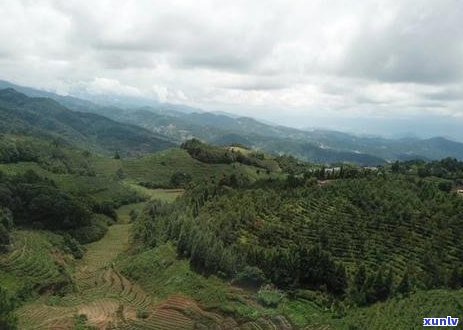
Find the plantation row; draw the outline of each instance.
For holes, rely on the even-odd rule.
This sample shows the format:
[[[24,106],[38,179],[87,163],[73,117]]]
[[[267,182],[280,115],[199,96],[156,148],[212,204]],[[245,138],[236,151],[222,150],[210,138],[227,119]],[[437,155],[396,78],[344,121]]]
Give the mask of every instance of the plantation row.
[[[417,289],[457,288],[462,286],[463,254],[463,243],[459,238],[462,232],[463,199],[455,194],[442,190],[438,183],[420,178],[389,175],[360,179],[342,179],[322,187],[315,185],[293,188],[272,182],[261,182],[231,189],[222,183],[197,186],[190,188],[183,199],[171,206],[153,202],[137,225],[136,236],[149,246],[155,246],[169,239],[175,240],[180,254],[190,259],[190,263],[197,271],[239,278],[246,267],[254,267],[252,271],[247,268],[246,275],[257,285],[269,281],[283,288],[307,288],[327,291],[361,304],[384,300],[393,295]],[[361,283],[354,285],[353,280],[363,276]]]

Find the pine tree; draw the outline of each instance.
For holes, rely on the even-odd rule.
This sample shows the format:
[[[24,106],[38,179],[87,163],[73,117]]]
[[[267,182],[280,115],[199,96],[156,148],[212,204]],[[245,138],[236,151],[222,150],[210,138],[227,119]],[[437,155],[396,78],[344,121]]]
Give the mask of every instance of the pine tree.
[[[410,277],[409,270],[407,269],[404,274],[396,290],[397,292],[403,295],[407,295],[411,292],[412,288],[412,285]]]

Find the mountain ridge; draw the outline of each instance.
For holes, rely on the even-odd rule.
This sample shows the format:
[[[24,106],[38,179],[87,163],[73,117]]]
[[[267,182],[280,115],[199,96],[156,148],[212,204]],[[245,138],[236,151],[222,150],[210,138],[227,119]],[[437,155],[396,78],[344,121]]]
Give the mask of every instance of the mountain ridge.
[[[53,99],[38,97],[29,97],[9,87],[9,89],[0,90],[0,116],[2,120],[0,127],[2,133],[17,133],[32,132],[37,135],[64,140],[69,144],[88,147],[97,151],[108,153],[120,152],[129,155],[134,155],[147,152],[153,152],[165,149],[174,145],[168,138],[140,128],[135,126],[118,122],[97,114],[73,111],[68,109]]]
[[[307,161],[326,163],[349,162],[357,163],[361,165],[378,165],[397,160],[421,159],[425,160],[439,159],[447,157],[463,159],[463,144],[443,137],[436,137],[425,139],[411,137],[407,138],[394,139],[377,136],[358,136],[348,133],[322,129],[304,130],[283,126],[266,124],[254,118],[236,116],[221,112],[183,112],[167,105],[155,107],[149,105],[127,108],[103,105],[69,96],[62,96],[48,92],[44,92],[30,88],[17,86],[26,93],[38,95],[41,93],[56,100],[72,110],[99,114],[116,121],[138,126],[150,131],[166,136],[174,142],[179,143],[194,137],[201,139],[209,143],[228,144],[247,142],[247,146],[278,154],[287,153]],[[0,80],[0,87],[5,85],[12,86],[16,85]]]

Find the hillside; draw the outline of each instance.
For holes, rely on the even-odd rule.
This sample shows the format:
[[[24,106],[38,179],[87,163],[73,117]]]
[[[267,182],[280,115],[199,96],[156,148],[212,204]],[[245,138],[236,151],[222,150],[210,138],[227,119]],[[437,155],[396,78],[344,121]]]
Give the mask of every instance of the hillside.
[[[128,123],[142,127],[153,132],[167,136],[178,143],[195,137],[214,144],[227,145],[234,143],[239,143],[275,154],[286,153],[307,161],[322,163],[350,162],[365,165],[375,165],[382,164],[386,161],[418,159],[438,159],[449,157],[463,159],[463,144],[440,137],[428,139],[407,138],[401,139],[389,139],[378,137],[367,137],[326,130],[300,130],[288,127],[267,125],[251,118],[231,116],[220,113],[209,113],[179,105],[155,104],[151,101],[127,102],[117,104],[104,102],[100,104],[68,96],[64,96],[16,85],[2,81],[0,86],[14,88],[30,96],[44,96],[54,99],[72,110],[99,114],[120,122]]]
[[[399,329],[410,329],[429,315],[443,317],[460,314],[463,282],[463,246],[459,239],[462,230],[463,198],[457,191],[463,184],[463,162],[450,158],[439,161],[406,161],[369,168],[348,164],[332,167],[302,161],[290,156],[277,156],[238,144],[227,146],[210,145],[195,139],[186,140],[179,146],[152,153],[131,157],[120,149],[119,157],[114,157],[110,144],[131,142],[109,136],[107,145],[98,133],[102,126],[131,127],[94,114],[73,112],[48,99],[27,97],[12,90],[2,90],[0,94],[0,114],[9,121],[0,126],[0,280],[0,325],[7,329],[78,329],[210,329],[363,329],[372,324],[379,329],[388,329],[388,323]],[[91,135],[86,118],[96,118],[95,133]],[[151,132],[137,129],[139,134],[150,136]],[[436,138],[433,143],[445,143]]]
[[[184,191],[180,188],[186,183],[170,180],[177,173],[186,174],[194,183],[214,178],[218,180],[231,173],[251,181],[272,176],[259,168],[237,162],[228,164],[207,164],[194,159],[184,150],[172,149],[138,159],[115,159],[65,146],[48,145],[47,140],[23,136],[3,135],[1,148],[0,183],[1,227],[6,219],[7,238],[0,236],[0,305],[10,296],[18,304],[14,309],[21,329],[38,329],[54,327],[73,329],[86,324],[99,327],[115,326],[119,329],[143,329],[147,327],[176,328],[188,328],[201,324],[246,324],[242,319],[238,322],[223,314],[205,310],[195,299],[178,287],[170,287],[167,275],[159,286],[169,290],[162,296],[152,288],[147,291],[121,273],[128,264],[123,256],[130,245],[130,224],[143,209],[146,200],[153,199],[171,202]],[[178,276],[195,277],[191,285],[211,286],[211,293],[220,288],[223,299],[230,294],[242,296],[222,280],[211,281],[193,273],[186,262],[176,260],[175,251],[170,248],[163,253],[169,264],[178,263],[173,270]],[[49,193],[56,205],[44,204],[46,198],[41,196],[41,207],[34,202],[33,192],[40,192],[44,186],[73,203],[83,202],[67,209],[65,203]],[[84,207],[89,216],[95,216],[95,222],[76,223],[85,219],[76,212],[80,207]],[[139,185],[141,180],[146,186],[161,185],[178,187],[170,190],[147,188]],[[248,308],[245,303],[231,303],[236,308]],[[116,267],[116,256],[123,265]],[[282,316],[276,322],[288,322]],[[54,218],[67,219],[63,224]],[[64,206],[63,211],[58,211],[58,206]],[[2,226],[0,233],[5,236]]]
[[[386,329],[390,319],[396,329],[410,329],[426,314],[438,316],[457,315],[461,309],[458,304],[448,303],[448,297],[460,302],[463,265],[459,238],[463,200],[454,190],[462,181],[463,163],[451,159],[435,162],[416,162],[396,163],[376,170],[347,165],[334,169],[304,162],[292,157],[276,157],[241,146],[217,147],[194,140],[186,141],[181,148],[172,148],[138,158],[114,158],[32,136],[3,134],[0,146],[0,203],[1,207],[0,300],[10,324],[18,323],[20,329],[87,329],[91,327],[125,329],[210,329],[362,329],[371,324]],[[419,304],[424,312],[414,311]]]
[[[87,148],[91,150],[113,154],[117,151],[124,154],[133,155],[161,150],[174,145],[167,138],[139,128],[134,126],[119,123],[99,115],[87,113],[74,112],[69,110],[55,101],[45,98],[31,98],[12,89],[0,90],[0,131],[4,133],[33,135],[39,137],[52,139],[76,146]]]

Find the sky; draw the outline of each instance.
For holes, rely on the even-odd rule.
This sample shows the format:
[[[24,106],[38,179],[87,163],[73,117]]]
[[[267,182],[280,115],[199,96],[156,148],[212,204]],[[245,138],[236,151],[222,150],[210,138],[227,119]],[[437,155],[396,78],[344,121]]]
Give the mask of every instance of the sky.
[[[208,111],[222,111],[251,116],[280,124],[298,127],[322,127],[366,134],[431,136],[439,134],[463,141],[463,69],[463,0],[388,0],[384,1],[314,0],[309,1],[277,0],[232,1],[144,0],[1,0],[0,5],[0,79],[24,85],[70,95],[119,95],[144,98],[199,107]]]

